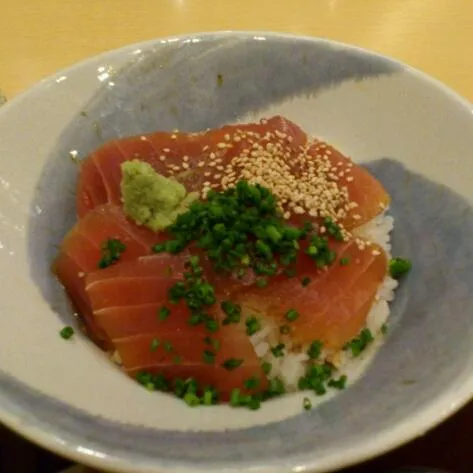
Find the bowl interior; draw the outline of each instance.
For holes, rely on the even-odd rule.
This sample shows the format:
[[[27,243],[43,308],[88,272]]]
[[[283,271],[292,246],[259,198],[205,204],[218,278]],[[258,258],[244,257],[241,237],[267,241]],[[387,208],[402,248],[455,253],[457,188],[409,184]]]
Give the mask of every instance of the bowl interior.
[[[301,466],[324,472],[382,451],[419,434],[465,402],[473,390],[473,321],[470,308],[473,301],[473,242],[469,237],[473,229],[473,165],[469,155],[473,146],[473,122],[470,107],[442,86],[420,74],[387,59],[352,48],[324,41],[274,35],[241,33],[204,35],[149,43],[105,55],[57,76],[10,104],[0,114],[0,181],[1,263],[6,274],[0,306],[0,402],[2,419],[36,440],[63,453],[126,471],[183,470],[215,471],[223,466],[236,472],[252,465],[267,471],[284,471]],[[60,240],[74,221],[74,189],[77,166],[69,156],[73,149],[82,158],[106,140],[161,129],[195,131],[232,122],[249,120],[275,114],[283,115],[367,165],[391,193],[394,218],[393,254],[411,257],[415,267],[396,294],[388,339],[361,380],[311,413],[300,413],[300,400],[293,397],[272,402],[256,413],[224,408],[192,410],[167,397],[146,392],[119,372],[82,336],[67,344],[56,335],[63,324],[72,321],[66,300],[50,274],[50,265]]]

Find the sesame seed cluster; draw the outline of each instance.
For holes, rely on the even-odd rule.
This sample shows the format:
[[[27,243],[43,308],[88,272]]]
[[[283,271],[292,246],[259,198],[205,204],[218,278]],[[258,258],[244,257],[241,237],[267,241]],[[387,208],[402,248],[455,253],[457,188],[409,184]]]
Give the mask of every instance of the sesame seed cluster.
[[[198,170],[202,177],[201,196],[204,200],[209,190],[224,190],[234,186],[239,180],[244,179],[253,184],[258,184],[269,188],[276,197],[281,211],[286,220],[294,216],[317,218],[329,217],[340,224],[344,235],[348,236],[348,232],[343,229],[343,219],[349,215],[354,221],[362,217],[356,214],[357,202],[350,201],[348,185],[354,181],[352,171],[355,164],[343,157],[338,160],[339,153],[324,142],[316,140],[302,140],[287,133],[278,130],[261,133],[237,128],[223,135],[221,141],[215,144],[202,146],[199,158],[184,156],[179,164],[174,163],[167,166],[169,173],[175,176]],[[164,148],[159,159],[164,162],[170,149]],[[179,136],[174,134],[170,138]]]

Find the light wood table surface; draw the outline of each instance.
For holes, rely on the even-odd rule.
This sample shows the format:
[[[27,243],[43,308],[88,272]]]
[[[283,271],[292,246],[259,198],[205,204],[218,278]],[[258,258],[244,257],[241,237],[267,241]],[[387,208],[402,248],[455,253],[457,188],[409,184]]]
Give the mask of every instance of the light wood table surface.
[[[78,61],[101,52],[131,43],[158,37],[193,32],[237,29],[268,30],[324,37],[361,46],[396,58],[424,71],[447,84],[473,102],[473,0],[175,0],[0,0],[0,88],[9,100],[43,78]],[[469,446],[462,450],[462,446],[473,433],[473,408],[471,406],[430,436],[377,464],[397,466],[402,462],[413,462],[454,469],[455,473],[473,471],[473,455]],[[362,471],[381,471],[376,468]]]

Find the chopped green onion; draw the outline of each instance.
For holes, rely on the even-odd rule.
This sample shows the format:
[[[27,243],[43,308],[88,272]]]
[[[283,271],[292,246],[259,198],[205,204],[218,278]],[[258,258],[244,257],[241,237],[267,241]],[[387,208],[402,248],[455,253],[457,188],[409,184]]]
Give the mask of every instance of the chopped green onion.
[[[286,319],[292,322],[298,319],[299,317],[299,312],[294,309],[289,309],[291,310],[287,311],[285,315]]]
[[[221,302],[221,306],[222,310],[227,316],[222,322],[225,326],[232,323],[239,324],[241,317],[241,305],[235,304],[228,300],[226,300]]]
[[[263,278],[258,278],[256,281],[256,286],[260,288],[264,288],[268,286],[268,282],[267,278],[261,277]]]
[[[285,344],[281,343],[280,343],[274,347],[271,348],[271,351],[274,357],[282,357],[284,356],[284,352],[283,351],[285,347]]]
[[[262,365],[262,369],[264,373],[264,374],[268,375],[271,371],[272,367],[272,364],[269,362],[263,362]]]
[[[158,317],[160,321],[165,321],[169,316],[171,311],[170,310],[170,309],[164,306],[159,309]]]
[[[339,262],[340,266],[345,266],[349,264],[350,260],[348,257],[345,257],[341,258]]]
[[[108,239],[103,243],[101,248],[102,256],[98,263],[98,268],[103,269],[109,266],[118,261],[121,255],[126,249],[126,245],[117,239]]]
[[[278,243],[282,238],[283,237],[279,231],[273,225],[269,225],[266,229],[266,234],[269,239],[274,243]]]
[[[228,371],[232,371],[241,366],[243,362],[243,359],[229,358],[222,363],[222,366]]]
[[[196,326],[204,322],[204,318],[202,314],[197,312],[195,312],[191,314],[188,320],[189,325],[194,326]]]
[[[245,388],[250,390],[253,389],[257,388],[257,387],[259,384],[259,379],[255,377],[252,377],[245,380],[244,384]]]
[[[309,398],[304,396],[303,403],[304,410],[311,410],[312,408],[312,404]]]
[[[166,352],[168,352],[168,353],[173,351],[173,347],[171,343],[167,341],[163,342],[163,347]]]
[[[204,350],[203,355],[203,361],[208,364],[212,364],[216,362],[215,361],[216,354],[209,350]]]
[[[205,326],[208,331],[213,333],[218,331],[218,323],[217,321],[213,319],[210,319],[205,322]]]
[[[204,342],[208,345],[209,345],[216,351],[218,351],[220,347],[220,340],[216,339],[212,339],[212,338],[208,336],[204,338]]]
[[[318,341],[313,341],[310,346],[307,353],[310,359],[312,360],[316,360],[320,357],[323,345],[322,342]]]
[[[311,281],[311,279],[307,276],[303,278],[301,282],[302,286],[305,287],[309,285]]]
[[[345,350],[350,350],[353,356],[356,357],[360,355],[365,349],[374,339],[373,335],[369,329],[364,329],[360,332],[359,336],[347,343],[344,347]]]
[[[188,392],[184,395],[184,400],[188,406],[193,407],[199,406],[201,402],[199,398],[196,394]]]
[[[158,348],[160,344],[159,340],[155,339],[154,338],[151,342],[150,346],[150,350],[152,351],[156,351]]]
[[[234,388],[231,392],[230,399],[230,405],[234,407],[236,407],[240,405],[240,391],[238,388]]]
[[[347,376],[346,375],[342,375],[338,380],[333,379],[329,380],[328,385],[328,386],[336,389],[341,390],[345,389],[347,380]]]
[[[246,325],[246,331],[247,335],[251,336],[261,330],[261,325],[257,318],[254,316],[247,318],[245,323]]]
[[[412,262],[406,258],[397,257],[390,260],[389,264],[389,268],[390,274],[394,279],[398,279],[406,274],[411,270],[412,266]]]
[[[59,333],[62,338],[66,340],[70,339],[74,334],[74,330],[73,327],[69,326],[67,326],[62,329],[61,329]]]
[[[176,355],[173,359],[174,364],[181,364],[183,360],[182,356]]]
[[[271,397],[278,396],[285,393],[285,388],[284,383],[278,378],[276,377],[269,380],[268,391],[268,393]]]
[[[202,403],[207,406],[212,405],[213,403],[214,394],[212,390],[210,389],[205,389],[203,395],[202,399]]]

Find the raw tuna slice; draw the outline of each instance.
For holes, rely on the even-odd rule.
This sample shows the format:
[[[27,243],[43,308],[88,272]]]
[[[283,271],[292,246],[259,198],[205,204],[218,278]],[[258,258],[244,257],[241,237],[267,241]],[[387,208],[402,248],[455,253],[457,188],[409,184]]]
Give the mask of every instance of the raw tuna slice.
[[[194,377],[201,385],[210,385],[216,388],[226,399],[233,388],[239,388],[244,392],[244,380],[253,377],[260,379],[259,388],[264,389],[266,385],[266,378],[262,372],[259,360],[243,327],[235,324],[223,325],[218,303],[208,309],[217,324],[219,330],[211,331],[203,324],[195,326],[189,324],[190,313],[183,303],[173,304],[168,303],[168,291],[178,281],[182,281],[187,255],[175,255],[160,255],[145,257],[89,274],[86,278],[86,288],[95,320],[103,327],[121,359],[125,371],[134,376],[141,371],[163,374],[170,378]],[[230,370],[223,365],[229,360],[237,360],[240,365]],[[166,319],[159,316],[161,308],[171,309]]]
[[[321,341],[327,349],[337,351],[358,334],[365,324],[367,315],[380,285],[387,273],[387,258],[385,252],[379,247],[373,244],[361,250],[357,242],[353,240],[347,243],[332,242],[331,247],[337,251],[337,258],[332,265],[325,270],[319,271],[309,257],[302,252],[299,257],[297,277],[289,278],[283,274],[274,278],[266,288],[251,287],[242,292],[235,298],[245,309],[246,313],[259,313],[274,319],[280,324],[288,325],[291,329],[291,336],[296,342],[307,343],[314,341]],[[288,321],[285,314],[294,309],[299,315],[295,321]],[[301,280],[305,277],[311,278],[309,285],[302,285]]]
[[[80,218],[100,203],[110,202],[120,204],[120,191],[121,171],[120,166],[123,161],[138,158],[151,164],[156,171],[165,176],[174,175],[185,184],[189,191],[201,191],[203,183],[209,179],[206,173],[215,172],[216,168],[229,164],[232,158],[249,146],[249,142],[259,140],[266,132],[277,130],[291,136],[294,146],[305,145],[307,136],[295,125],[280,117],[275,117],[263,124],[256,124],[229,126],[203,133],[171,133],[159,132],[149,135],[137,136],[107,143],[82,162],[77,187],[77,211]],[[241,135],[247,133],[246,138]],[[212,160],[216,161],[210,166]]]
[[[124,243],[126,248],[120,257],[120,261],[134,260],[138,257],[151,253],[152,246],[166,237],[162,234],[156,234],[144,228],[138,227],[125,218],[120,208],[110,205],[97,207],[71,229],[61,244],[58,257],[53,264],[53,270],[68,293],[72,302],[79,314],[83,316],[86,327],[91,334],[92,338],[106,342],[107,338],[96,323],[91,321],[88,297],[86,297],[84,285],[84,277],[90,272],[96,271],[103,254],[102,248],[105,242],[110,239],[117,239]]]
[[[207,189],[223,190],[242,178],[265,185],[270,181],[283,192],[286,186],[294,184],[292,194],[297,193],[300,179],[307,179],[305,194],[310,196],[307,202],[292,205],[282,196],[283,211],[293,214],[293,221],[298,224],[302,220],[313,220],[319,216],[310,213],[312,201],[316,200],[321,178],[326,183],[326,192],[335,194],[333,185],[338,187],[347,199],[338,203],[334,213],[340,213],[339,221],[350,229],[369,221],[389,205],[389,197],[379,182],[367,172],[332,147],[320,141],[308,141],[307,135],[295,124],[281,117],[273,118],[249,125],[230,125],[219,129],[201,133],[169,133],[159,132],[149,135],[132,137],[105,144],[83,162],[78,182],[77,201],[77,211],[80,218],[101,202],[120,203],[121,164],[126,160],[137,158],[147,162],[159,173],[166,176],[173,176],[185,185],[188,191],[205,193]],[[285,173],[291,173],[295,180],[287,179]],[[278,175],[282,177],[279,184],[273,181]],[[301,212],[293,212],[299,207]]]

